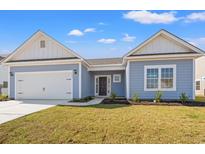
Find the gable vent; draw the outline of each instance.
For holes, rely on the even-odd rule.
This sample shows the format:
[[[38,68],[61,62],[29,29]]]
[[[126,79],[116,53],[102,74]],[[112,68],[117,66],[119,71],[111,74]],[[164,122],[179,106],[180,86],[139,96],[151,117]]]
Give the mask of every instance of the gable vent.
[[[40,48],[45,48],[45,40],[41,40],[40,43]]]

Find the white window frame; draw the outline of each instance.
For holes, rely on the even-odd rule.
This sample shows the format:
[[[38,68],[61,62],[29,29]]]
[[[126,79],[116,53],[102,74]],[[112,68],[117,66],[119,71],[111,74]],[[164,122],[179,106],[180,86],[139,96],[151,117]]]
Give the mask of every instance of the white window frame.
[[[195,90],[198,91],[202,90],[201,89],[201,80],[199,79],[198,78],[195,82]],[[197,90],[196,86],[197,87],[196,81],[197,83],[199,81],[200,82],[199,86],[200,86],[199,90]]]
[[[121,83],[121,74],[113,74],[113,83]],[[116,81],[115,78],[117,75],[119,77],[119,81]]]
[[[100,98],[99,91],[99,77],[107,77],[107,95],[103,96],[100,97],[105,97],[110,96],[111,92],[111,88],[112,84],[111,79],[111,75],[95,75],[95,79],[94,83],[95,81],[94,87],[95,93],[94,91],[95,95],[95,96],[99,96]],[[98,84],[98,89],[96,93],[96,90],[96,84]],[[98,83],[96,83],[97,77],[98,79]]]
[[[144,91],[176,91],[176,65],[147,65],[145,66],[144,67]],[[161,69],[163,68],[173,68],[173,87],[171,88],[161,88]],[[147,69],[158,69],[158,88],[154,88],[154,89],[147,88]]]

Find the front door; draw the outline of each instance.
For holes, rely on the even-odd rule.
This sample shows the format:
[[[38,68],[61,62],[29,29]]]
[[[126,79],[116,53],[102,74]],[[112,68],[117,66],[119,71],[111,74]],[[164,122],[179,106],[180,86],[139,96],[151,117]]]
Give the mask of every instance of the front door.
[[[99,77],[99,96],[106,96],[107,94],[107,77]]]

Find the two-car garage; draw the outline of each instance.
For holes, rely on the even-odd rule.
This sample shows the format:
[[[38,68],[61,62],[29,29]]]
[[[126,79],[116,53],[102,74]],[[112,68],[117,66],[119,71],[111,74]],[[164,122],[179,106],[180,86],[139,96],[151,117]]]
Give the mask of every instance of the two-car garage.
[[[15,99],[68,99],[68,100],[73,98],[73,72],[71,71],[42,71],[40,72],[17,72],[15,75]]]

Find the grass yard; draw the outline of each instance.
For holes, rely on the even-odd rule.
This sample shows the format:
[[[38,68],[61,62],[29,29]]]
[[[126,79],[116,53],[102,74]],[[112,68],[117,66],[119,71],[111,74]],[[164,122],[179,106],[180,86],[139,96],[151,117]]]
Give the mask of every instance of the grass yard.
[[[99,105],[91,107],[75,107],[59,106],[26,116],[4,124],[0,125],[0,143],[205,143],[205,107],[166,106],[143,106],[113,105]]]
[[[205,96],[196,96],[195,102],[196,101],[201,102],[205,102]]]

